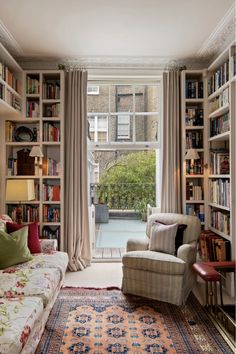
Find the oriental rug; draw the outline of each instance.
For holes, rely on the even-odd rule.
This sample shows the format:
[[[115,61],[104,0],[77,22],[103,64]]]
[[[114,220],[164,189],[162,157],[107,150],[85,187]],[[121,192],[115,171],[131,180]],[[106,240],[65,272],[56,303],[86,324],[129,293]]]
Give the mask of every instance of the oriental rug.
[[[194,296],[191,294],[185,306],[180,307],[166,303],[134,296],[124,296],[120,290],[115,289],[63,288],[60,293],[51,312],[43,335],[36,352],[37,354],[74,353],[78,354],[83,353],[99,354],[106,353],[126,354],[133,353],[137,354],[148,353],[177,353],[181,354],[188,353],[212,353],[216,354],[223,353],[233,353],[214,326],[207,315]]]

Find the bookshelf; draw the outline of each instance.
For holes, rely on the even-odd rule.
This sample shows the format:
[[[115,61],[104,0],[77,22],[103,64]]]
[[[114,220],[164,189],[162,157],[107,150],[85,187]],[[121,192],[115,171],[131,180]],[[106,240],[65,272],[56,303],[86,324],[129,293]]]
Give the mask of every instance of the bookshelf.
[[[5,142],[5,184],[8,179],[33,179],[35,185],[36,197],[33,201],[23,203],[23,222],[38,221],[40,230],[41,237],[58,239],[59,248],[63,249],[63,229],[64,203],[63,199],[64,191],[64,174],[63,172],[64,160],[64,71],[53,70],[49,71],[24,71],[22,89],[24,93],[22,103],[22,117],[15,116],[5,119],[5,134],[4,138]],[[41,150],[44,156],[39,159],[40,167],[36,169],[34,162],[34,157],[32,157],[33,170],[29,173],[20,170],[22,163],[18,163],[22,153],[29,153],[34,146],[38,146]],[[19,201],[5,203],[5,211],[14,218],[16,207]]]
[[[182,186],[183,190],[182,197],[183,210],[185,214],[198,216],[203,228],[206,221],[205,209],[206,211],[206,201],[205,203],[206,189],[205,170],[206,158],[205,149],[206,143],[205,120],[205,70],[183,70],[181,74],[182,102],[182,159],[183,165],[182,176]],[[195,160],[185,159],[185,155],[190,149],[194,149],[194,151],[198,153],[199,159]]]
[[[0,115],[10,116],[15,115],[20,115],[22,110],[22,99],[21,94],[22,82],[23,70],[15,60],[8,52],[0,42]]]
[[[209,216],[206,228],[214,233],[217,241],[227,245],[228,251],[228,260],[235,260],[235,240],[236,236],[235,229],[236,212],[235,203],[235,181],[236,169],[235,156],[236,146],[235,142],[236,130],[236,104],[235,100],[236,94],[236,44],[233,43],[210,65],[207,71],[207,126],[208,136],[207,151],[209,164],[207,180],[209,187],[208,195],[207,212]],[[227,274],[226,279],[226,288],[232,297],[234,284],[232,275]]]

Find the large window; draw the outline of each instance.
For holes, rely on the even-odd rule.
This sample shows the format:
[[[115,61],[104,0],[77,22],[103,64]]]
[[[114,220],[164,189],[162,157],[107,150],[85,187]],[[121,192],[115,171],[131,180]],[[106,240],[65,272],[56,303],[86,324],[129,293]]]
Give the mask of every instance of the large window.
[[[95,82],[90,81],[88,85],[88,118],[90,125],[90,133],[91,141],[98,145],[111,144],[116,145],[121,143],[125,143],[130,145],[143,146],[152,144],[155,148],[159,143],[160,125],[160,83],[157,79],[156,83],[120,83],[116,84],[114,83]]]

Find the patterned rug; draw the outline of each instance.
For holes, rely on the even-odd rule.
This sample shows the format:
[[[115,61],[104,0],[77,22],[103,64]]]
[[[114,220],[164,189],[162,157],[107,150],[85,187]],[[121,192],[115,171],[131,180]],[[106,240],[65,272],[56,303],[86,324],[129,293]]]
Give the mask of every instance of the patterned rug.
[[[185,307],[180,307],[163,302],[160,302],[133,296],[125,296],[119,289],[99,289],[65,288],[62,289],[49,317],[45,330],[36,352],[37,354],[74,353],[78,354],[83,353],[99,354],[106,353],[126,354],[133,353],[137,354],[148,353],[209,353],[223,353],[228,354],[233,353],[213,325],[195,297],[191,294]]]

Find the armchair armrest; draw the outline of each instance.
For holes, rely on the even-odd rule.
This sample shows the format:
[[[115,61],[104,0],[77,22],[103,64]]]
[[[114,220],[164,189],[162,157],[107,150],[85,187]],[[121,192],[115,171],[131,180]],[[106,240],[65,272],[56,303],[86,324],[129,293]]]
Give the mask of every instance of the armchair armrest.
[[[197,251],[196,242],[191,242],[193,243],[185,244],[181,245],[178,249],[177,253],[177,257],[181,259],[187,263],[189,264],[193,264],[196,260],[196,255]]]
[[[57,240],[55,239],[40,239],[39,242],[40,240],[41,252],[44,253],[49,253],[49,254],[54,252],[57,251],[57,245],[58,247]]]
[[[140,239],[142,240],[136,239],[129,239],[127,242],[127,246],[126,248],[127,252],[134,251],[148,250],[149,242],[149,240],[147,239]]]

